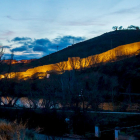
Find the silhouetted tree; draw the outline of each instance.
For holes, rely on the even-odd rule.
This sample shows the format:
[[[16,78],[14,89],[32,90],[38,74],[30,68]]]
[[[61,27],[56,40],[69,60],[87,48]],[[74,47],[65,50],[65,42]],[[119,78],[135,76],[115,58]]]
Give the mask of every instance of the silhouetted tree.
[[[121,26],[117,29],[122,30],[123,26]]]
[[[10,62],[8,70],[7,74],[8,72],[7,77],[8,75],[7,79],[8,78],[12,77],[10,75],[11,70],[12,62],[14,55],[14,51],[12,51],[11,54]]]
[[[64,105],[69,104],[71,106],[70,104],[72,100],[72,96],[75,95],[76,95],[77,90],[76,89],[76,83],[77,85],[75,75],[75,70],[70,70],[72,71],[67,71],[61,75],[61,85],[62,91],[63,101]]]
[[[113,26],[112,28],[113,30],[117,30],[118,28],[118,26]]]
[[[140,26],[139,28],[137,25],[136,30],[140,30]]]
[[[139,30],[139,27],[137,26],[131,25],[126,28],[129,29]]]
[[[114,98],[116,94],[116,90],[117,92],[116,88],[118,85],[118,78],[116,76],[112,76],[111,78],[110,76],[110,80],[111,86],[110,84],[111,95],[113,108],[114,110]]]

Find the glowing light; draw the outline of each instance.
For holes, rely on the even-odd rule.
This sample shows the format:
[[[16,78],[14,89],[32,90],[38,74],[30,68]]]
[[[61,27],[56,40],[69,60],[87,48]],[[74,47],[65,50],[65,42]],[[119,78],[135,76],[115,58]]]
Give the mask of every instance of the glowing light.
[[[38,78],[43,79],[41,78],[47,77],[48,79],[48,75],[47,75],[49,71],[54,71],[62,73],[66,70],[78,69],[87,68],[101,63],[105,63],[113,61],[116,61],[120,59],[119,57],[122,56],[127,56],[131,57],[131,56],[140,54],[140,42],[138,42],[134,43],[125,45],[119,46],[115,48],[100,54],[90,56],[85,58],[75,57],[68,58],[68,61],[65,61],[54,64],[40,66],[26,70],[25,72],[12,72],[8,74],[6,74],[0,75],[0,79],[4,77],[13,78],[17,77],[19,79],[23,79],[25,80],[31,78],[34,74],[39,73]]]
[[[3,63],[11,64],[24,63],[29,63],[34,60],[36,59],[31,59],[29,60],[17,60],[19,61],[15,60],[3,60]]]
[[[5,78],[4,75],[1,75],[1,78]]]
[[[50,74],[47,74],[47,78],[51,77],[50,76]]]

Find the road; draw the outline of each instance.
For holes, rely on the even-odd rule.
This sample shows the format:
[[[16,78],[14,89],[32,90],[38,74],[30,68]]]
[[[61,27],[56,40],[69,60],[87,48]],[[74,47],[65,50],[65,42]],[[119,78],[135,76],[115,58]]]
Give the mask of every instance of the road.
[[[140,112],[117,112],[103,111],[85,111],[89,113],[102,114],[129,114],[127,115],[131,114],[136,115],[140,115]],[[70,110],[57,109],[57,112],[64,112],[73,113],[76,111]],[[0,108],[4,108],[7,109],[5,108],[10,109],[20,109],[21,110],[26,108],[18,107],[8,107],[0,106]],[[38,109],[40,108],[35,109],[31,108],[27,108],[27,109],[36,110],[44,110],[42,109]],[[84,111],[79,111],[82,112]]]

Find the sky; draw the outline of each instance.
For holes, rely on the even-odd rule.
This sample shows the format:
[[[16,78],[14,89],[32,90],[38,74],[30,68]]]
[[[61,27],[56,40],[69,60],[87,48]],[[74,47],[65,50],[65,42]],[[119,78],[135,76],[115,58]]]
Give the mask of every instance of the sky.
[[[106,32],[112,31],[112,26],[123,26],[124,29],[131,25],[140,26],[140,0],[78,0],[0,0],[0,43],[4,48],[4,58],[9,60],[11,51],[15,52],[14,53],[14,59],[20,60],[21,59],[30,59],[39,58],[57,51],[57,47],[59,51],[60,50],[75,43],[81,42],[88,39],[98,36]]]

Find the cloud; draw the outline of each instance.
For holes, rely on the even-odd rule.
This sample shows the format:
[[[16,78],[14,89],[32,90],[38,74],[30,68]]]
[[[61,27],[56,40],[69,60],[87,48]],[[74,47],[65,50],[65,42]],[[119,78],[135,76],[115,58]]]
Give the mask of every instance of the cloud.
[[[53,42],[55,43],[50,47],[55,48],[58,46],[59,48],[57,49],[62,49],[68,46],[73,44],[74,42],[74,44],[85,40],[85,38],[84,37],[80,37],[68,36],[62,36],[64,37],[59,37],[54,39]]]
[[[37,41],[36,39],[34,43],[40,45],[44,45],[42,46],[47,45],[51,44],[50,40],[48,39],[37,39]]]
[[[1,58],[4,59],[10,59],[11,58],[11,54],[4,53],[3,57]]]
[[[1,40],[5,40],[7,38],[2,38],[0,37]]]
[[[11,20],[19,21],[28,20],[32,20],[37,18],[15,18],[9,15],[8,15],[6,16],[5,17]]]
[[[26,53],[23,55],[18,55],[14,54],[14,58],[12,59],[19,60],[28,60],[33,58],[36,59],[41,57],[41,54],[26,54]],[[4,54],[3,59],[10,59],[11,58],[11,54]]]
[[[51,48],[47,50],[51,51],[49,52],[53,52],[57,51],[57,49],[53,49]]]
[[[23,60],[36,59],[40,58],[42,56],[39,54],[26,54],[24,55],[14,55],[14,59],[19,60]]]
[[[11,47],[7,46],[3,46],[3,48],[8,48],[9,49]]]
[[[84,21],[78,22],[80,21],[74,21],[65,23],[65,25],[70,26],[94,26],[92,25],[99,26],[105,26],[106,24],[101,22],[100,20],[95,21],[93,20],[89,21],[88,19],[88,21]]]
[[[12,31],[5,31],[7,32],[3,33],[3,36],[9,36],[15,33]]]
[[[16,18],[9,15],[5,16],[7,19],[15,21],[42,21],[51,23],[55,20],[51,18],[50,19],[42,17],[43,18],[35,16],[33,17],[34,16],[30,17],[25,17],[19,16],[21,17],[16,17]]]
[[[27,50],[29,49],[25,46],[20,46],[22,47],[17,47],[13,49],[12,50],[12,51],[17,52],[22,52]]]
[[[127,13],[132,14],[133,14],[134,10],[135,9],[123,9],[116,11],[111,14],[129,14]]]
[[[41,46],[37,45],[36,45],[33,47],[33,51],[40,52],[44,52],[44,53],[49,49],[47,47],[43,46],[39,45]]]
[[[50,40],[46,38],[31,40],[33,39],[26,37],[22,37],[24,38],[17,37],[11,40],[14,41],[17,45],[17,42],[20,46],[22,40],[27,42],[23,42],[22,46],[18,47],[12,49],[11,51],[13,51],[17,53],[19,52],[20,54],[23,53],[23,55],[19,57],[26,58],[22,56],[26,55],[24,56],[31,58],[42,57],[46,55],[57,51],[57,47],[59,51],[60,50],[66,48],[68,46],[72,45],[73,43],[77,43],[82,41],[86,39],[83,37],[66,36],[62,36],[64,37],[58,37],[50,41]],[[43,55],[38,55],[37,53],[41,54]],[[17,57],[18,59],[20,58],[18,57]],[[30,40],[28,41],[25,40]],[[32,54],[35,53],[34,55]],[[28,52],[28,56],[27,54]]]
[[[128,14],[126,15],[130,14],[133,14],[139,12],[139,7],[140,5],[137,5],[137,6],[129,8],[121,9],[114,12],[111,14]]]
[[[32,39],[28,37],[16,37],[10,41],[18,42],[21,41],[25,41],[29,40],[32,41]]]

